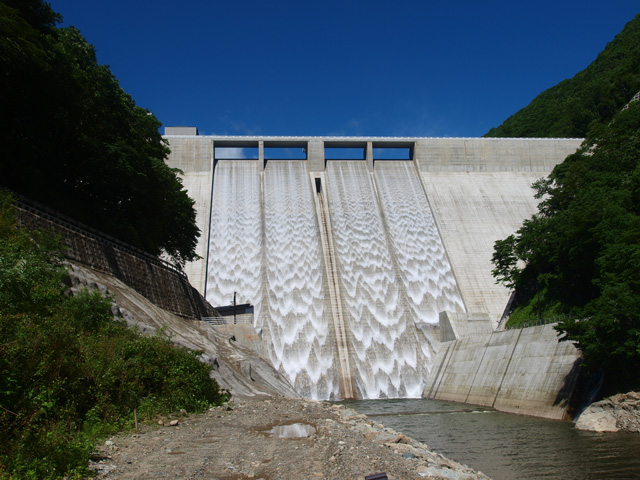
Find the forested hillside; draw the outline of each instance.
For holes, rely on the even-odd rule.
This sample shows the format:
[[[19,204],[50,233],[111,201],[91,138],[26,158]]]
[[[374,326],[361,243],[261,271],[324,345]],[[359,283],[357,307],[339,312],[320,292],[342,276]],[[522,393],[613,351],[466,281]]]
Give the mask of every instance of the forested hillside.
[[[484,136],[489,137],[548,137],[581,138],[585,137],[592,123],[607,123],[640,89],[640,13],[625,26],[621,33],[616,36],[587,68],[574,76],[541,93],[527,106],[510,117],[500,126],[492,129]]]
[[[152,113],[136,105],[133,99],[123,91],[108,67],[97,64],[95,50],[74,27],[59,28],[60,17],[44,0],[0,0],[0,142],[2,146],[2,159],[0,163],[0,185],[41,202],[78,220],[154,254],[167,253],[180,263],[194,259],[198,232],[193,205],[176,174],[163,162],[169,151],[159,132],[160,123]]]
[[[586,366],[594,370],[606,371],[606,393],[612,393],[640,387],[640,253],[640,101],[635,101],[626,109],[620,111],[608,123],[592,127],[582,147],[553,170],[549,177],[535,184],[541,202],[536,215],[526,221],[516,234],[497,242],[494,253],[495,277],[516,291],[516,307],[510,318],[511,323],[542,319],[559,321],[558,328],[564,339],[574,341],[583,352]]]
[[[501,282],[515,290],[516,297],[508,324],[515,325],[537,321],[556,321],[563,339],[575,342],[582,351],[587,369],[606,372],[604,394],[640,388],[640,226],[640,101],[628,102],[640,88],[640,14],[628,24],[587,69],[541,94],[528,106],[505,121],[503,125],[490,131],[486,136],[585,136],[586,140],[578,151],[556,167],[548,177],[534,184],[540,202],[537,214],[525,221],[517,233],[495,243],[493,260],[495,267],[493,274]]]

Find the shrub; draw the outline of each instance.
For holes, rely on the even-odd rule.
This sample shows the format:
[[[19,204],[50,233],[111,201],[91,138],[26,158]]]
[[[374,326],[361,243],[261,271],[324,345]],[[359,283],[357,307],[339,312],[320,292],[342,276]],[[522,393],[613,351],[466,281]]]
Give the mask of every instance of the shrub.
[[[17,478],[53,478],[86,474],[89,455],[97,439],[131,425],[134,409],[140,409],[146,416],[180,410],[198,412],[225,399],[215,380],[209,377],[210,368],[198,360],[199,353],[176,347],[162,336],[144,337],[127,328],[124,321],[112,317],[110,300],[99,293],[85,291],[73,296],[65,296],[62,280],[67,273],[59,261],[61,250],[55,239],[45,233],[19,231],[12,219],[13,212],[6,194],[0,193],[0,426],[0,478],[7,475]]]

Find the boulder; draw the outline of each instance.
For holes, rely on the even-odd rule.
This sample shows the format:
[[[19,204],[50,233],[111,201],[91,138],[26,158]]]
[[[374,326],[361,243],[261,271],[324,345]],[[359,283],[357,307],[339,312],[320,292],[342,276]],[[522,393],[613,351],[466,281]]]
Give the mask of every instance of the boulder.
[[[640,433],[640,392],[628,392],[630,393],[619,394],[591,404],[579,417],[575,428],[581,430],[586,430],[600,432],[614,432],[623,431],[627,432]]]

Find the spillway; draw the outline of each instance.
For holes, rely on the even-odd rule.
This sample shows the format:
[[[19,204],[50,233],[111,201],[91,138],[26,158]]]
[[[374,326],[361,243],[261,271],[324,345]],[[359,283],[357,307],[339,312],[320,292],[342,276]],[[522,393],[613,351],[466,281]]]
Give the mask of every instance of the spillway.
[[[411,172],[405,168],[383,168],[379,176],[376,171],[375,179],[382,178],[378,189],[364,162],[350,161],[330,161],[327,166],[327,186],[343,302],[353,354],[358,395],[363,398],[410,397],[421,396],[424,378],[428,372],[434,347],[434,341],[416,328],[421,324],[437,322],[437,297],[442,305],[460,303],[459,296],[450,299],[445,291],[449,286],[436,287],[438,265],[432,265],[428,250],[442,251],[441,245],[409,246],[405,242],[418,239],[411,237],[411,232],[428,229],[424,193],[420,197],[417,183],[411,192]],[[408,190],[410,198],[403,198]],[[385,222],[385,210],[389,218]],[[449,282],[453,279],[449,270]]]
[[[320,235],[305,161],[271,161],[264,172],[264,196],[266,288],[264,296],[263,350],[276,368],[286,375],[298,392],[305,397],[319,399],[338,398],[338,386],[335,362],[335,343],[331,335],[330,326],[331,312],[325,287],[326,281],[320,243]]]
[[[258,172],[257,162],[249,160],[221,160],[216,167],[212,203],[207,299],[214,305],[228,305],[237,292],[237,303],[251,303],[254,307],[255,326],[261,330],[263,339],[263,353],[303,397],[321,399],[339,398],[335,361],[335,345],[330,326],[331,312],[325,288],[325,270],[320,247],[320,238],[308,173],[304,161],[273,161],[263,173]]]
[[[398,266],[397,270],[406,294],[411,316],[416,325],[437,324],[439,311],[465,311],[464,304],[441,240],[423,188],[417,175],[413,161],[388,161],[375,163],[375,180],[380,199],[381,211],[387,223],[390,241]]]
[[[263,318],[260,312],[262,294],[263,246],[261,201],[262,197],[261,177],[258,168],[257,161],[225,160],[217,163],[214,188],[212,198],[209,256],[207,278],[206,299],[213,305],[230,305],[237,291],[237,303],[249,302],[254,304],[254,314],[257,319]]]
[[[237,293],[237,301],[254,304],[254,324],[262,333],[262,352],[304,398],[335,399],[347,396],[365,398],[420,397],[436,346],[432,332],[440,310],[465,311],[415,167],[409,162],[379,162],[372,175],[363,161],[330,161],[327,165],[324,188],[319,176],[316,185],[304,162],[292,160],[269,161],[263,171],[253,160],[222,160],[217,162],[212,198],[207,290],[208,301],[225,306]]]

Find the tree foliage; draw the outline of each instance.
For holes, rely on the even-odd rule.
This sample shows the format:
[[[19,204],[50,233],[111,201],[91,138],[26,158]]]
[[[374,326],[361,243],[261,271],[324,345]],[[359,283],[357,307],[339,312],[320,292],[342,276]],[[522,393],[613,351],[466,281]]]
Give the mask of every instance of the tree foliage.
[[[209,377],[210,367],[198,360],[198,353],[175,347],[163,336],[143,337],[127,328],[125,321],[112,317],[110,300],[97,292],[86,292],[71,296],[65,295],[66,286],[61,282],[68,275],[60,263],[61,251],[57,240],[46,233],[17,230],[8,196],[0,190],[0,426],[0,478],[73,478],[86,473],[90,453],[96,440],[132,423],[133,408],[143,420],[157,413],[167,413],[178,410],[201,411],[212,404],[219,404],[225,399],[215,380]]]
[[[123,91],[108,67],[98,64],[94,49],[74,27],[57,28],[60,16],[41,0],[0,0],[0,7],[0,124],[0,140],[3,146],[3,159],[0,164],[0,184],[56,209],[74,218],[156,255],[164,251],[180,263],[196,258],[195,248],[199,231],[196,225],[193,203],[184,190],[175,170],[164,164],[169,149],[159,133],[160,122],[147,110],[137,106],[132,98]]]
[[[494,252],[494,274],[499,281],[516,290],[519,310],[539,311],[541,315],[567,315],[557,326],[564,339],[574,341],[583,352],[586,365],[593,368],[601,368],[608,372],[608,385],[611,390],[640,387],[640,282],[640,102],[632,102],[628,109],[618,112],[608,124],[594,124],[581,148],[553,170],[550,176],[535,185],[541,201],[536,215],[526,221],[516,234],[497,242]]]
[[[585,137],[592,123],[607,123],[613,118],[614,114],[624,106],[634,94],[640,90],[640,13],[616,36],[587,68],[574,76],[541,93],[527,106],[510,117],[498,127],[492,129],[484,136],[491,137],[568,137],[581,138]]]

